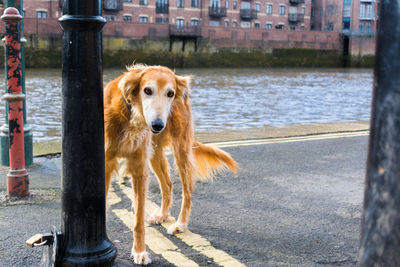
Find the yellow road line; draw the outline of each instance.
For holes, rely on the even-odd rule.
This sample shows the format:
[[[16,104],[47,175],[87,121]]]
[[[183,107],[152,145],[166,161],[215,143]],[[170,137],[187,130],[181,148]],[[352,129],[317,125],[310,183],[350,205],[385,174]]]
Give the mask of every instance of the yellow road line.
[[[247,146],[260,145],[270,144],[283,143],[300,142],[320,140],[344,138],[363,136],[368,136],[370,131],[360,131],[358,132],[351,132],[337,133],[325,134],[306,136],[280,138],[259,139],[253,140],[247,140],[231,141],[223,142],[207,143],[220,148],[229,147]]]
[[[190,231],[187,230],[183,233],[177,234],[176,236],[193,249],[208,257],[213,259],[215,263],[222,266],[231,267],[246,266],[225,252],[217,249],[213,247],[209,241],[201,236]],[[147,199],[145,212],[148,217],[158,210],[159,210],[159,206],[155,203]],[[123,193],[129,198],[133,201],[133,194],[132,189],[124,185],[119,183]],[[167,229],[177,220],[174,217],[170,216],[166,222],[162,223],[162,226]],[[186,265],[181,264],[182,267]],[[148,238],[146,236],[146,241]]]
[[[199,266],[198,264],[191,260],[186,257],[186,256],[179,252],[179,248],[175,245],[167,238],[155,229],[151,227],[146,223],[145,232],[146,236],[145,240],[146,244],[154,253],[159,254],[169,262],[175,265],[180,266],[190,267]],[[135,217],[133,213],[125,209],[114,209],[113,212],[129,229],[133,230],[135,223]]]
[[[106,200],[107,206],[108,207],[116,204],[121,202],[122,200],[115,192],[110,190],[108,193]]]

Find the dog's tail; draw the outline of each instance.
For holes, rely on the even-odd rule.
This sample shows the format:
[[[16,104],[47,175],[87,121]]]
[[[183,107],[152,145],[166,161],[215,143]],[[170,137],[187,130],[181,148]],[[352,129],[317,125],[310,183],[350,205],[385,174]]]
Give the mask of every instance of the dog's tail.
[[[223,171],[229,168],[233,173],[237,174],[237,162],[227,153],[218,148],[195,141],[193,145],[193,153],[195,161],[196,167],[196,175],[199,179],[203,180],[208,179],[212,179],[215,174]]]

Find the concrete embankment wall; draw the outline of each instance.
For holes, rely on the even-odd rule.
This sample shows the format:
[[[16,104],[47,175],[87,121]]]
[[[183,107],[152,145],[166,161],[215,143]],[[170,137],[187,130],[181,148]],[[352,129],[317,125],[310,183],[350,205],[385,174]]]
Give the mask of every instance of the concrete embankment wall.
[[[253,44],[249,46],[232,45],[229,41],[202,39],[197,42],[197,51],[194,40],[187,40],[182,52],[183,40],[176,40],[170,44],[170,38],[148,38],[136,39],[105,36],[103,40],[103,61],[104,67],[119,67],[133,63],[131,62],[144,63],[150,65],[163,65],[177,68],[184,67],[188,68],[193,67],[343,67],[345,62],[342,49],[329,49],[295,48],[296,44],[282,40],[281,43],[268,42]],[[25,52],[26,68],[52,67],[57,68],[61,67],[61,57],[62,37],[58,34],[43,37],[35,34],[26,34]],[[374,56],[355,56],[348,60],[348,66],[365,67],[373,66]],[[0,64],[4,66],[4,57],[0,57]],[[0,51],[4,56],[4,48],[1,47]]]

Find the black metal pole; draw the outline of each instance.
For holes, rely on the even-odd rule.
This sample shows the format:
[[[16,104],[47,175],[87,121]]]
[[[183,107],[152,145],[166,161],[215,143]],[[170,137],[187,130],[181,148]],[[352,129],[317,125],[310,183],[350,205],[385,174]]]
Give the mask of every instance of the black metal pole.
[[[359,260],[360,266],[400,266],[400,0],[380,1],[381,8],[379,16],[378,37],[376,56],[375,76],[369,152],[364,203],[364,211],[362,227],[361,246]]]
[[[102,40],[101,31],[106,21],[101,16],[101,0],[64,0],[63,16],[58,20],[64,32],[63,37],[62,96],[63,94],[62,131],[62,237],[56,262],[58,266],[113,266],[117,251],[107,237],[105,219],[105,191],[103,93],[102,66]]]

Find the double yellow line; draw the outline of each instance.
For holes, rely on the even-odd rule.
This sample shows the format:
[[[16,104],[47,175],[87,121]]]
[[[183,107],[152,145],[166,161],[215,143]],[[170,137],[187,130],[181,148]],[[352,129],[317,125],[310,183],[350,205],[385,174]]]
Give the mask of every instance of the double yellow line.
[[[177,266],[191,267],[192,266],[199,266],[196,262],[190,259],[182,253],[180,249],[169,239],[156,229],[146,223],[146,244],[151,251],[160,255],[169,262]],[[212,259],[216,264],[228,267],[233,267],[246,266],[225,252],[221,250],[214,248],[208,240],[199,235],[187,230],[185,232],[176,235],[179,239],[194,250]],[[135,221],[135,217],[133,212],[126,209],[112,209],[112,206],[122,201],[120,197],[115,192],[110,191],[107,199],[107,203],[109,207],[116,216],[133,232]],[[147,199],[145,211],[146,213],[146,217],[148,217],[160,208],[156,203],[155,203]],[[126,186],[119,180],[117,184],[120,188],[122,193],[132,201],[133,201],[133,194],[132,189]],[[166,229],[176,221],[174,217],[170,216],[168,220],[161,224]]]

